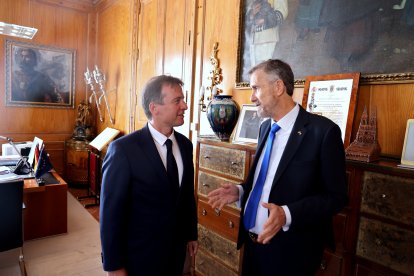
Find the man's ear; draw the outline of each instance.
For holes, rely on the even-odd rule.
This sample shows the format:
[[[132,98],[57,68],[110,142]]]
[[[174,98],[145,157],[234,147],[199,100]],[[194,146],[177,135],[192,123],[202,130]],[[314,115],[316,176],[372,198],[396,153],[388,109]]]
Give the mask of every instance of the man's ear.
[[[157,110],[157,105],[153,102],[152,101],[149,105],[149,109],[151,113],[151,114],[155,114],[155,113]]]
[[[282,80],[278,79],[280,80],[275,81],[273,85],[274,85],[274,89],[276,90],[276,95],[280,96],[281,95],[285,92],[286,92],[286,89]]]

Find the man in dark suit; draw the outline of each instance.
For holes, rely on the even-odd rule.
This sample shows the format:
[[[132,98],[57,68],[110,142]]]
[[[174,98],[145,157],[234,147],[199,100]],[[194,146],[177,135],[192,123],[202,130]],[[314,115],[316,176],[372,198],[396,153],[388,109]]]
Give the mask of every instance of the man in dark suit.
[[[342,209],[347,201],[344,151],[340,128],[327,118],[307,112],[293,101],[294,75],[289,65],[279,60],[269,60],[255,66],[249,71],[252,90],[251,101],[256,104],[260,117],[271,117],[261,125],[256,156],[246,182],[239,185],[224,184],[219,188],[209,193],[209,203],[215,208],[221,209],[224,205],[237,201],[241,204],[241,219],[238,246],[245,245],[242,271],[244,275],[288,275],[297,276],[314,275],[318,269],[325,246],[334,246],[332,217]]]
[[[100,213],[100,225],[103,266],[109,275],[182,275],[186,251],[192,256],[197,252],[197,217],[194,193],[194,185],[193,149],[191,141],[173,129],[173,127],[182,125],[184,121],[184,113],[187,108],[182,91],[183,81],[173,77],[163,75],[152,78],[143,90],[142,105],[149,121],[146,126],[139,130],[116,140],[110,144],[103,163],[103,171]]]

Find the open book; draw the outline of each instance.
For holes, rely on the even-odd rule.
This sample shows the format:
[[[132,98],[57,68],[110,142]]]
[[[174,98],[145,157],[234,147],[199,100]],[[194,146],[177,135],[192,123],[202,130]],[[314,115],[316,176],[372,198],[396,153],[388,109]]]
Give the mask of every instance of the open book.
[[[112,128],[107,127],[107,128],[100,133],[96,138],[89,143],[89,145],[100,151],[116,137],[120,132],[119,130]]]

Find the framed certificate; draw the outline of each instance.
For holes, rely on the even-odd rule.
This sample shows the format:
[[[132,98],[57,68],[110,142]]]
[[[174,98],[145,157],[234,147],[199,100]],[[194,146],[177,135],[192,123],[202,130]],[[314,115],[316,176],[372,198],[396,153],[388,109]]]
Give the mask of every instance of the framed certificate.
[[[342,134],[342,138],[345,148],[350,144],[351,133],[355,112],[360,73],[349,73],[345,74],[340,74],[316,76],[310,76],[306,78],[304,91],[302,105],[309,112],[324,116],[330,119],[340,127]]]

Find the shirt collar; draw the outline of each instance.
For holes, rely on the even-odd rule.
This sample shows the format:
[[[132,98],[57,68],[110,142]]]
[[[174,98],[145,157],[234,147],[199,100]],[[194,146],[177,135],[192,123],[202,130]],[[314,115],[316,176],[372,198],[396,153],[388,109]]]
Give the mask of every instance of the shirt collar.
[[[172,133],[169,137],[167,137],[161,133],[152,126],[150,122],[148,122],[148,127],[151,134],[153,138],[159,145],[163,146],[165,143],[167,139],[171,139],[173,143],[173,145],[176,141],[174,134],[174,129]]]
[[[271,118],[271,123],[277,123],[283,131],[284,130],[290,130],[292,129],[297,117],[299,113],[299,105],[296,103],[295,107],[291,110],[283,117],[277,122],[272,119]]]

